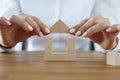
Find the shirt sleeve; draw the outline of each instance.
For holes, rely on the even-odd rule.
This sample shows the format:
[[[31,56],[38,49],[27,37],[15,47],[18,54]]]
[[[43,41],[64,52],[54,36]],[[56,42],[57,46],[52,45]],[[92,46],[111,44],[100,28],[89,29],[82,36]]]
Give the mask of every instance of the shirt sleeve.
[[[13,15],[15,14],[19,14],[21,11],[19,0],[3,0],[2,5],[2,10],[0,16],[5,17],[8,19]]]
[[[118,5],[117,0],[96,0],[95,5],[93,9],[92,14],[93,15],[99,14],[106,18],[108,18],[110,21],[111,25],[114,24],[118,24],[120,22],[118,17],[117,10],[117,5],[116,7],[117,3]]]

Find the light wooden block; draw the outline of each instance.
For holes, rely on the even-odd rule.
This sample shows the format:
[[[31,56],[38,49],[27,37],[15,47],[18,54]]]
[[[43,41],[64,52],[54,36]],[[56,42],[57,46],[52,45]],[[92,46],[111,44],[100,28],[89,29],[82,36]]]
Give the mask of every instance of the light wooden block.
[[[116,66],[120,66],[120,53],[118,52],[108,52],[106,56],[106,63],[110,65]]]
[[[76,58],[75,54],[68,54],[65,52],[59,52],[55,51],[57,52],[53,52],[53,54],[45,55],[45,60],[48,61],[75,61],[76,59]]]
[[[45,49],[45,54],[49,54],[47,55],[52,54],[53,50],[52,51],[53,42],[52,38],[46,38],[46,39],[45,43],[46,41]]]
[[[69,31],[69,29],[67,25],[65,24],[64,23],[62,20],[58,20],[50,29],[51,33],[68,33]]]
[[[75,39],[73,38],[69,38],[68,41],[68,54],[75,54]]]
[[[73,39],[68,39],[68,51],[62,52],[57,52],[59,51],[53,52],[52,47],[52,41],[53,43],[52,39],[48,38],[47,40],[46,38],[46,47],[45,51],[46,49],[45,54],[45,60],[48,61],[75,61],[76,60],[75,47],[75,40]]]
[[[52,39],[48,38],[46,38],[46,42],[45,53],[45,60],[48,61],[75,61],[76,56],[75,55],[75,39],[68,39],[68,50],[64,52],[53,52],[52,48],[53,46],[52,47],[53,42]],[[50,29],[52,34],[53,33],[68,33],[69,31],[69,29],[67,25],[65,24],[64,23],[62,20],[58,20]]]

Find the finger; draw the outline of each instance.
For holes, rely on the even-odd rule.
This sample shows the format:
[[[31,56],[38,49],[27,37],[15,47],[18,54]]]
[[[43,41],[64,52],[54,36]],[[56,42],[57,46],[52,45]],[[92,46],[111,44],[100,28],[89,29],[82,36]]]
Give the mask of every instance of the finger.
[[[27,16],[25,19],[25,21],[27,21],[29,25],[31,25],[32,26],[34,31],[34,35],[43,36],[42,32],[40,31],[40,27],[39,26],[31,16]]]
[[[113,25],[105,30],[107,31],[105,32],[120,32],[120,24],[116,24],[114,25]]]
[[[4,17],[0,17],[0,25],[10,26],[11,24],[11,22],[5,18]]]
[[[96,24],[97,23],[95,23],[93,18],[92,18],[87,21],[81,26],[79,28],[75,35],[78,36],[82,35],[84,32],[92,26]]]
[[[84,37],[88,37],[92,35],[101,31],[103,31],[109,26],[102,26],[104,25],[100,23],[98,24],[97,24],[90,28],[85,32],[84,32],[82,36]]]
[[[79,28],[80,27],[84,24],[85,24],[85,22],[89,19],[85,19],[83,20],[78,24],[71,28],[69,31],[71,34],[75,34]]]
[[[105,30],[107,27],[108,29],[108,27],[110,24],[108,19],[106,18],[95,18],[94,22],[95,22],[97,23],[89,28],[87,28],[89,29],[85,31],[82,35],[83,37],[87,37],[87,34],[89,36],[101,31]]]
[[[32,25],[31,27],[25,20],[20,17],[16,15],[13,15],[10,20],[10,22],[14,25],[16,25],[27,31],[33,31]]]
[[[48,28],[47,27],[44,23],[41,22],[38,18],[34,17],[33,17],[35,21],[36,21],[40,28],[40,29],[44,35],[46,35],[50,33],[50,29]]]

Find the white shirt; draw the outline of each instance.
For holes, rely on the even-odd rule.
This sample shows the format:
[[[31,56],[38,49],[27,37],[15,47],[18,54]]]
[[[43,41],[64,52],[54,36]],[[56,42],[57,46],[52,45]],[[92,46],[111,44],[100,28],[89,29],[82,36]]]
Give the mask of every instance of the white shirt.
[[[50,28],[57,20],[61,19],[67,26],[71,27],[79,23],[80,21],[93,15],[99,14],[107,18],[109,18],[112,24],[117,23],[117,17],[115,11],[115,6],[116,0],[5,0],[3,1],[4,7],[3,13],[0,15],[6,17],[6,18],[10,18],[11,15],[18,14],[22,12],[28,14],[38,17],[40,20]],[[67,38],[72,37],[74,37],[73,36],[65,34],[56,34],[52,35],[45,36],[53,38],[54,41],[53,46],[54,50],[66,50],[67,46]],[[45,37],[40,37],[35,36],[28,39],[28,41],[27,50],[31,51],[36,50],[44,50],[45,44]],[[80,37],[75,37],[76,39],[76,50],[90,50],[89,39]]]

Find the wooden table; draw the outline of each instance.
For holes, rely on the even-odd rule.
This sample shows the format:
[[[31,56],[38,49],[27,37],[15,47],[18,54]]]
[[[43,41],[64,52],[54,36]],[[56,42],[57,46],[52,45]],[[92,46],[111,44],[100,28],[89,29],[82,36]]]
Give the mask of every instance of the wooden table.
[[[22,51],[24,52],[5,53],[0,54],[0,80],[120,80],[120,67],[118,67],[107,65],[106,64],[105,58],[106,58],[105,54],[97,52],[77,52],[77,57],[75,62],[65,61],[67,62],[54,62],[56,61],[49,62],[45,62],[44,59],[44,52],[26,52]]]

